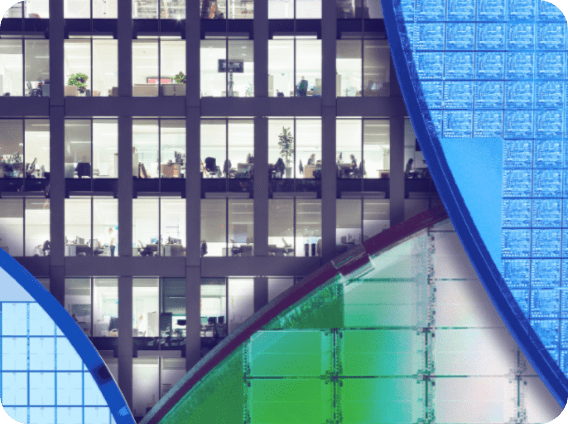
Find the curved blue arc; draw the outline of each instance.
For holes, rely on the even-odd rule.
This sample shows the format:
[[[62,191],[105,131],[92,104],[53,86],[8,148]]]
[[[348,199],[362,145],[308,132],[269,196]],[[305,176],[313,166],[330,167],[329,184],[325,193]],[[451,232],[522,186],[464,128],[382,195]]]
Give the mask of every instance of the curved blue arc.
[[[381,0],[388,39],[397,76],[409,115],[434,182],[459,237],[487,293],[512,335],[547,387],[561,406],[565,407],[568,397],[568,379],[546,349],[527,318],[517,304],[483,241],[454,179],[439,140],[434,129],[428,131],[429,112],[418,80],[415,64],[410,53],[410,45],[402,15],[402,8],[400,0]]]
[[[21,265],[0,247],[0,267],[28,292],[31,297],[41,306],[65,336],[77,352],[81,359],[92,375],[109,407],[114,419],[117,424],[135,424],[135,421],[120,390],[112,378],[104,362],[86,335],[69,314],[53,296]]]

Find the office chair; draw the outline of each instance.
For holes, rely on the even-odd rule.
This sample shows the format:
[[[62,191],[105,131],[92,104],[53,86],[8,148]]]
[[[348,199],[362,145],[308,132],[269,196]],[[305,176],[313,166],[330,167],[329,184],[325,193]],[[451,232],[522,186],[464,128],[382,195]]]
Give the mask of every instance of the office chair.
[[[43,94],[41,89],[37,88],[32,88],[32,86],[31,82],[27,82],[28,94],[28,96],[33,97],[42,97]]]
[[[150,247],[146,246],[140,241],[139,242],[140,246],[138,249],[139,255],[142,256],[153,256],[153,251]]]
[[[284,244],[284,254],[287,255],[290,253],[293,253],[294,249],[292,246],[293,245],[288,244],[284,238],[282,238],[282,240]]]
[[[78,177],[81,178],[84,176],[89,177],[91,176],[91,165],[90,163],[80,162],[79,164],[78,162],[76,169]]]
[[[219,168],[216,164],[216,158],[211,157],[207,157],[205,160],[205,169],[209,175],[219,177],[221,173],[220,170],[220,166]]]

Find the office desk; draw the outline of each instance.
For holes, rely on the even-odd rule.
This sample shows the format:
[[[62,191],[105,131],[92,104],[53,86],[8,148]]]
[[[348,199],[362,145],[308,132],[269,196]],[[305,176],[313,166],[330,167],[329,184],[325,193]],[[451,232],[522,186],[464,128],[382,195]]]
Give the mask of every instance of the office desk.
[[[253,245],[249,245],[243,244],[242,245],[236,246],[229,248],[230,256],[253,256]],[[224,248],[222,250],[223,256],[225,256],[228,249]]]
[[[145,252],[152,253],[151,257],[152,256],[157,252],[159,251],[159,245],[157,244],[148,244],[143,248],[136,248],[140,250],[138,250],[138,255],[141,256],[151,256],[149,255],[142,255],[142,252]]]
[[[181,171],[182,163],[176,162],[174,163],[162,164],[161,167],[161,173],[164,177],[169,178],[179,178],[181,174]]]
[[[349,171],[352,169],[352,164],[350,163],[339,163],[337,164],[338,176],[345,178],[349,177],[348,176]]]
[[[66,244],[65,247],[65,256],[77,256],[81,254],[81,252],[85,254],[81,256],[90,256],[92,253],[92,249],[89,245],[83,244]]]
[[[162,256],[185,256],[185,248],[183,245],[179,244],[167,244],[162,246]]]
[[[314,171],[319,170],[321,171],[321,165],[306,165],[304,168],[304,178],[315,178],[314,175]]]
[[[268,248],[268,253],[269,255],[278,256],[286,256],[292,254],[293,254],[294,250],[292,247],[279,247],[275,245],[269,245]]]

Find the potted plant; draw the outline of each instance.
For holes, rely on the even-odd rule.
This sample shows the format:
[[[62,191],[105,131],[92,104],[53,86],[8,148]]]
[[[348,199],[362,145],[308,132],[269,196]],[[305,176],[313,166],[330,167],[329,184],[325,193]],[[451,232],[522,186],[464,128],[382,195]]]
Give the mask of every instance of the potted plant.
[[[178,84],[186,84],[186,78],[185,74],[181,71],[176,75],[174,77],[175,83]]]
[[[81,73],[76,73],[78,74],[72,74],[69,78],[67,84],[69,86],[76,86],[79,93],[83,94],[85,93],[87,89],[87,85],[86,83],[89,77],[85,74]]]
[[[292,169],[291,165],[293,160],[294,152],[294,138],[291,133],[290,128],[283,127],[283,131],[279,136],[279,140],[278,144],[280,147],[280,155],[284,161],[286,165],[286,178],[290,178]]]

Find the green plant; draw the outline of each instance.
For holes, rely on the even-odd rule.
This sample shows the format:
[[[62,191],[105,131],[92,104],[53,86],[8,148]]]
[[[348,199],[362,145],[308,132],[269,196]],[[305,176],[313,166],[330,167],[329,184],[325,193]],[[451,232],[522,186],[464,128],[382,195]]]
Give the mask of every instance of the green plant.
[[[69,78],[67,84],[69,86],[77,86],[78,90],[82,94],[86,92],[87,87],[86,83],[89,77],[85,74],[81,73],[76,73],[78,74],[72,74]]]
[[[185,74],[181,71],[176,75],[174,77],[175,83],[180,84],[185,84],[186,82],[186,78]]]
[[[290,128],[283,127],[283,132],[279,136],[279,140],[278,144],[280,147],[280,155],[283,159],[289,169],[292,162],[292,158],[294,154],[294,138],[291,133]]]

